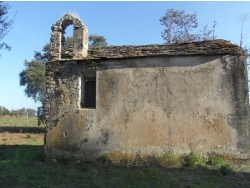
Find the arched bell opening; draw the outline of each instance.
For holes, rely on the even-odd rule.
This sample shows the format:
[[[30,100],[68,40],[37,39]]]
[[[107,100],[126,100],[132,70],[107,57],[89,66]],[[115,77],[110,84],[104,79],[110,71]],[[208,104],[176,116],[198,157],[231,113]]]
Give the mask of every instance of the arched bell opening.
[[[62,60],[64,58],[72,58],[73,56],[73,32],[74,28],[73,24],[70,25],[65,28],[65,29],[62,33],[61,51],[61,56]]]
[[[52,26],[51,40],[50,51],[52,59],[52,60],[68,58],[70,57],[75,58],[82,58],[87,56],[88,46],[88,30],[86,26],[77,18],[69,14],[66,14],[65,16],[53,25]],[[70,31],[69,33],[73,33],[73,46],[70,51],[67,51],[67,47],[69,46],[66,42],[66,31],[68,31],[68,26]]]

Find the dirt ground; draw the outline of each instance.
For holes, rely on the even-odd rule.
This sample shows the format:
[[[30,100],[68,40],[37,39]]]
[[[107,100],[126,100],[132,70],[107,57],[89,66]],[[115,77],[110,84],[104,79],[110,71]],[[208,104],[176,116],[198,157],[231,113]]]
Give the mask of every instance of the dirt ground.
[[[16,145],[31,144],[33,143],[37,145],[37,144],[41,144],[42,145],[44,141],[44,134],[40,134],[24,133],[15,133],[3,132],[5,133],[0,133],[0,145]]]

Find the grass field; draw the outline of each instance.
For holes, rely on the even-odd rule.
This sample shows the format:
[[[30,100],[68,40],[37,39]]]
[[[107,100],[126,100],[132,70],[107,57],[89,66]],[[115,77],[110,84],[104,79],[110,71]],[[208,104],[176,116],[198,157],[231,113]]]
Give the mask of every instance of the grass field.
[[[76,161],[65,158],[57,159],[45,159],[43,153],[43,144],[42,140],[32,141],[37,135],[33,133],[31,137],[26,137],[22,144],[18,145],[0,145],[0,188],[19,187],[23,187],[52,188],[56,187],[60,188],[65,187],[148,187],[187,187],[194,188],[202,187],[206,188],[223,187],[250,187],[250,161],[240,161],[238,160],[229,162],[231,170],[224,174],[218,164],[224,165],[225,161],[221,161],[217,160],[217,164],[202,166],[189,167],[185,166],[171,167],[176,165],[174,158],[172,156],[170,163],[165,163],[168,165],[163,165],[158,162],[146,165],[129,165],[123,162],[117,165],[111,163],[103,158],[92,162]]]
[[[44,133],[45,131],[44,127],[40,126],[38,126],[38,121],[37,117],[32,117],[28,118],[24,117],[20,117],[2,116],[4,117],[0,117],[0,133],[6,132],[13,133]]]
[[[32,117],[28,118],[24,117],[16,117],[6,116],[2,116],[4,117],[0,117],[0,126],[10,126],[27,127],[35,127],[39,124],[38,123],[37,117]]]
[[[231,159],[223,158],[219,156],[215,156],[209,161],[194,153],[192,153],[181,158],[171,153],[165,155],[151,163],[146,164],[142,161],[136,162],[132,164],[122,159],[119,164],[113,164],[105,157],[89,162],[77,160],[77,161],[65,158],[55,159],[47,159],[44,157],[43,144],[43,134],[29,133],[16,133],[2,132],[0,135],[0,188],[24,187],[51,188],[100,187],[153,187],[165,188],[180,187],[192,188],[237,187],[250,187],[250,160]],[[22,126],[28,125],[24,123]]]

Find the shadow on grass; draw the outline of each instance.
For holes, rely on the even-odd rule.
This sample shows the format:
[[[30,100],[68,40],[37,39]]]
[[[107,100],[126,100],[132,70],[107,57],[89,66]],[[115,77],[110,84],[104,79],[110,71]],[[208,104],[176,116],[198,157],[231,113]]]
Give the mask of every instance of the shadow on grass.
[[[35,133],[33,134],[45,133],[46,131],[44,127],[26,127],[10,126],[5,126],[1,127],[0,125],[0,133],[6,132],[13,133]]]
[[[43,146],[25,145],[16,145],[12,146],[0,145],[0,187],[85,187],[187,187],[193,188],[204,187],[249,187],[250,183],[250,174],[245,172],[231,172],[224,176],[219,169],[197,168],[188,168],[184,167],[178,168],[167,168],[163,167],[158,164],[154,164],[139,166],[125,166],[117,165],[101,160],[96,160],[91,162],[83,161],[78,161],[67,159],[44,159],[44,153]]]
[[[20,162],[30,161],[31,160],[33,161],[39,159],[43,159],[44,157],[44,146],[42,145],[0,145],[0,166],[1,168],[2,161],[9,161],[10,163],[14,162],[17,164]]]

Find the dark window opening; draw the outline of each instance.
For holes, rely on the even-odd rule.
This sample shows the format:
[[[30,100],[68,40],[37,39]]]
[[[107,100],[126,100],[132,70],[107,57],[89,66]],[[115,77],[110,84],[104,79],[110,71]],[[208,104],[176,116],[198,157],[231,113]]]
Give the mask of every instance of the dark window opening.
[[[83,96],[82,95],[81,107],[84,108],[95,108],[96,106],[96,80],[94,79],[90,79],[92,80],[85,79],[83,82],[82,94]]]

